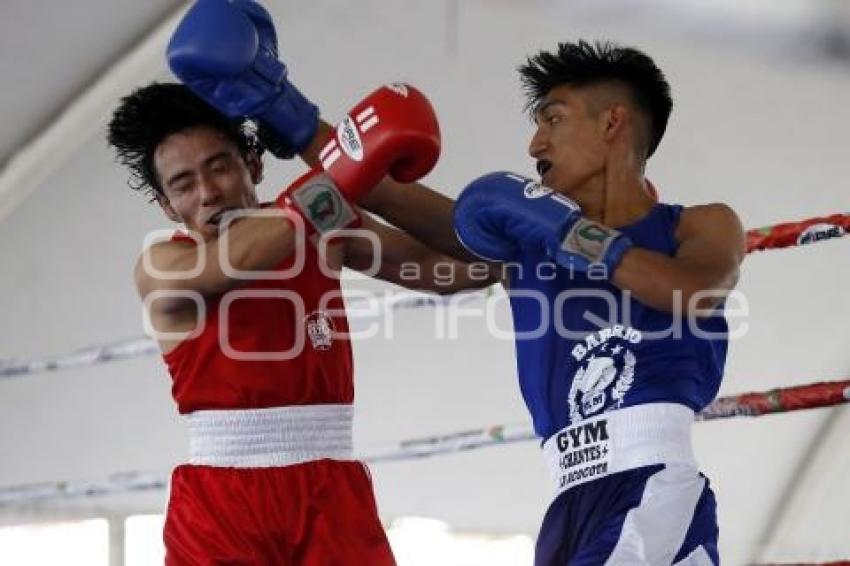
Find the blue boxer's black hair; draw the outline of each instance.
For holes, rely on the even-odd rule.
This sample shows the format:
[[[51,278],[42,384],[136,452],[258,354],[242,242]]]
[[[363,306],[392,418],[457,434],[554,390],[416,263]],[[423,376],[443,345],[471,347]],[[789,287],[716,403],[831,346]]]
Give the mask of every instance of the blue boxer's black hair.
[[[130,178],[128,183],[132,189],[146,192],[153,196],[164,193],[154,166],[154,153],[158,145],[168,136],[196,126],[208,126],[214,128],[235,144],[244,157],[253,152],[259,155],[263,152],[253,133],[246,130],[245,121],[241,119],[229,119],[192,93],[185,85],[173,83],[154,83],[136,90],[122,99],[108,126],[108,142],[115,148],[118,161],[130,169]]]
[[[557,86],[568,85],[579,87],[614,82],[627,85],[637,108],[645,113],[650,121],[650,130],[647,142],[647,157],[654,153],[664,134],[673,105],[670,88],[663,74],[650,57],[637,49],[619,46],[609,42],[598,42],[591,44],[584,40],[576,43],[559,43],[556,51],[541,51],[527,59],[526,63],[518,68],[523,89],[527,97],[526,110],[533,112],[549,92]]]

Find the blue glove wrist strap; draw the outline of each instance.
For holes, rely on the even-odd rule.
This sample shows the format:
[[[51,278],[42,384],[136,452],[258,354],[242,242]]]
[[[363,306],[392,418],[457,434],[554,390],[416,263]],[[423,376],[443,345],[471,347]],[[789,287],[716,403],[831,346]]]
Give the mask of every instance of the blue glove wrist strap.
[[[618,231],[581,216],[575,223],[570,226],[562,240],[559,248],[554,255],[555,261],[562,264],[565,260],[575,267],[575,259],[580,259],[581,263],[605,265],[609,279],[613,275],[613,271],[621,261],[623,256],[633,245],[632,241],[625,235]]]

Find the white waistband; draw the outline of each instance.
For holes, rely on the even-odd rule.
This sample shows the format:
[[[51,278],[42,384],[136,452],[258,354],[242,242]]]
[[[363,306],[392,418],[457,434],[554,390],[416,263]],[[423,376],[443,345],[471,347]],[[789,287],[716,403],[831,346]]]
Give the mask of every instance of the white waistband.
[[[262,409],[197,411],[184,416],[189,432],[190,464],[228,467],[266,467],[290,465],[324,458],[343,460],[352,459],[352,429],[353,409],[351,405],[328,405],[289,406]]]
[[[697,467],[691,444],[691,428],[694,421],[694,412],[685,406],[671,403],[654,403],[620,409],[587,419],[563,429],[551,436],[543,445],[544,455],[554,482],[556,495],[580,484],[615,473],[643,466],[658,464],[685,464]]]

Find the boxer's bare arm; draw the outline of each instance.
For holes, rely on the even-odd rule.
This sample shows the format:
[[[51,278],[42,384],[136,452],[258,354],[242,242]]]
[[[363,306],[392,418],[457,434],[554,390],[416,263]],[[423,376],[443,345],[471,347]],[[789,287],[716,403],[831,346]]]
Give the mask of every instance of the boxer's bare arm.
[[[475,262],[479,259],[468,252],[459,241],[454,231],[453,218],[453,200],[419,183],[401,184],[385,176],[380,184],[367,194],[360,202],[362,208],[379,216],[434,250],[464,262]],[[318,132],[311,143],[301,155],[308,165],[313,166],[319,163],[318,155],[325,142],[333,132],[333,128],[327,123],[321,120]]]
[[[667,312],[673,312],[677,304],[676,294],[682,295],[679,301],[683,315],[687,309],[710,309],[717,305],[734,287],[738,280],[739,268],[745,254],[745,236],[742,224],[733,210],[722,203],[684,208],[675,236],[680,244],[676,255],[672,258],[659,253],[635,247],[627,252],[613,274],[612,282],[619,288],[631,291],[636,299],[649,306]],[[705,295],[706,290],[714,294]]]
[[[294,250],[295,232],[292,223],[281,215],[257,217],[244,217],[234,221],[227,230],[227,246],[220,246],[223,235],[199,245],[183,241],[168,241],[155,244],[140,256],[135,267],[135,282],[143,300],[152,292],[159,291],[162,297],[151,303],[152,310],[164,314],[171,312],[178,313],[194,302],[185,296],[174,295],[170,297],[168,292],[194,292],[202,296],[209,296],[222,293],[241,284],[245,280],[234,278],[225,271],[227,264],[234,270],[247,271],[272,269]],[[185,276],[174,277],[182,272]],[[202,267],[195,272],[198,265]]]
[[[345,266],[360,271],[367,271],[379,253],[377,278],[397,284],[410,289],[447,294],[469,289],[483,288],[498,281],[490,273],[490,266],[480,261],[469,264],[452,258],[430,249],[409,235],[395,228],[384,224],[364,214],[362,229],[373,233],[376,237],[373,243],[366,238],[353,238],[347,241],[345,252]]]

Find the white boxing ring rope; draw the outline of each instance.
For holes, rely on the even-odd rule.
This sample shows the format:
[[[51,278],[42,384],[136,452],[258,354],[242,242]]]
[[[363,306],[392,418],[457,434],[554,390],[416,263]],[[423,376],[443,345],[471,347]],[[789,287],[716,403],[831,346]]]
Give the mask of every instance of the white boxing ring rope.
[[[850,402],[850,380],[817,383],[754,393],[750,393],[719,398],[696,416],[701,421],[740,416],[758,416],[775,413],[830,406]],[[490,446],[533,440],[538,438],[528,424],[508,424],[485,427],[442,435],[416,438],[364,449],[357,454],[357,458],[370,463],[406,460],[472,450]],[[118,473],[98,481],[67,481],[0,488],[0,507],[39,501],[66,499],[162,489],[167,487],[169,474],[165,472],[137,472]]]

